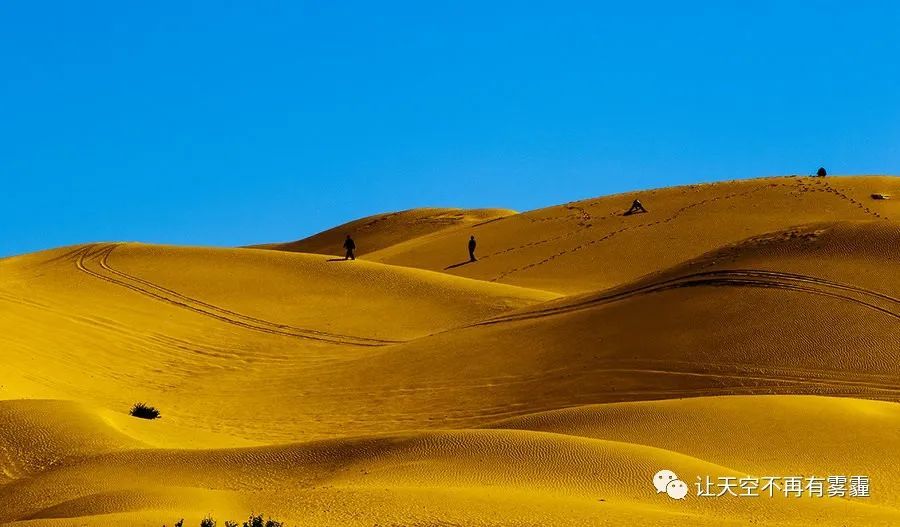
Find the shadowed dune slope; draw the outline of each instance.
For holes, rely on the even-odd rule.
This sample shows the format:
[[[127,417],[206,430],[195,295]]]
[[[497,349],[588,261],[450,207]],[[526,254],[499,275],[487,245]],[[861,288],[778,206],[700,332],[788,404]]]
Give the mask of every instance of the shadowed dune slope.
[[[829,221],[897,221],[900,217],[900,200],[873,201],[871,193],[885,193],[900,197],[900,177],[859,176],[827,178],[787,177],[746,180],[658,189],[590,199],[523,213],[457,231],[442,233],[385,248],[363,257],[384,263],[444,271],[457,275],[567,293],[589,292],[628,283],[646,274],[662,270],[712,250],[755,236],[804,224]],[[450,267],[467,259],[465,244],[471,233],[478,237],[478,263]],[[646,214],[622,215],[634,198],[640,199],[650,212]]]
[[[515,211],[503,209],[419,208],[404,211],[374,215],[349,222],[303,239],[291,242],[266,244],[254,246],[260,248],[296,252],[324,254],[329,255],[343,254],[342,246],[346,235],[351,234],[358,242],[358,254],[365,255],[396,244],[446,231],[453,231],[516,214]]]

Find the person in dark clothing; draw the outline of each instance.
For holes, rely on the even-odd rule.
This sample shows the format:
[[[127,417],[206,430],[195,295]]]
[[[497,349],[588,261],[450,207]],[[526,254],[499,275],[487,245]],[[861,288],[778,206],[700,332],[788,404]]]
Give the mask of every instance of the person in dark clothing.
[[[632,204],[630,208],[624,215],[631,215],[639,212],[644,213],[648,212],[644,207],[641,202],[637,199],[635,199]]]
[[[824,167],[820,167],[817,172],[817,176],[820,177],[825,177],[827,174],[826,170]]]
[[[344,260],[348,259],[355,260],[355,256],[354,252],[356,248],[355,243],[349,234],[348,234],[344,243],[343,247],[346,251]]]
[[[470,258],[470,262],[474,262],[478,259],[475,256],[475,250],[477,244],[474,235],[472,235],[468,243],[468,249]]]

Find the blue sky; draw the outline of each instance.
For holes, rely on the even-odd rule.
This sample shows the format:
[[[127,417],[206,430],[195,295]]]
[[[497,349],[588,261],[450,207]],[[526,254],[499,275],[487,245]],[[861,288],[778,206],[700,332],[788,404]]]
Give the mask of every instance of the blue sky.
[[[11,0],[0,4],[0,256],[86,241],[123,240],[184,244],[227,245],[294,239],[366,214],[421,206],[506,207],[522,210],[626,190],[713,180],[812,172],[822,163],[833,173],[899,173],[900,165],[900,3],[892,1],[810,2],[388,2],[119,2]]]

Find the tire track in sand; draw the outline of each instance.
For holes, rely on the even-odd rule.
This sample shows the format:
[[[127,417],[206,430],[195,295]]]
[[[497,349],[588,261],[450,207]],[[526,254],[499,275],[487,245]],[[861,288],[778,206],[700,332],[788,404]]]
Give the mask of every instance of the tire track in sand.
[[[686,287],[707,286],[735,286],[772,288],[820,295],[855,303],[900,320],[900,299],[877,291],[806,275],[773,271],[746,269],[729,270],[709,271],[694,273],[622,291],[616,291],[568,305],[552,307],[497,317],[476,323],[470,326],[478,326],[538,318],[582,310],[591,307],[619,301],[639,295]]]
[[[158,301],[233,325],[260,332],[337,344],[373,347],[394,344],[402,341],[378,339],[330,333],[273,322],[246,315],[202,301],[116,269],[109,264],[109,257],[118,245],[112,244],[100,246],[88,246],[75,253],[77,270],[104,281],[125,288]],[[90,263],[96,263],[101,270],[89,268]]]

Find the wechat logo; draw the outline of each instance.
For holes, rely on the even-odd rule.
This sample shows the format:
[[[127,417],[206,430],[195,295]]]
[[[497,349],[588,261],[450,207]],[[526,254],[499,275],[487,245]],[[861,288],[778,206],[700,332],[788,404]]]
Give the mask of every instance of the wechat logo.
[[[679,479],[675,473],[669,470],[661,470],[653,476],[653,484],[658,493],[665,493],[671,498],[677,500],[683,500],[688,492],[688,488],[685,482]]]

